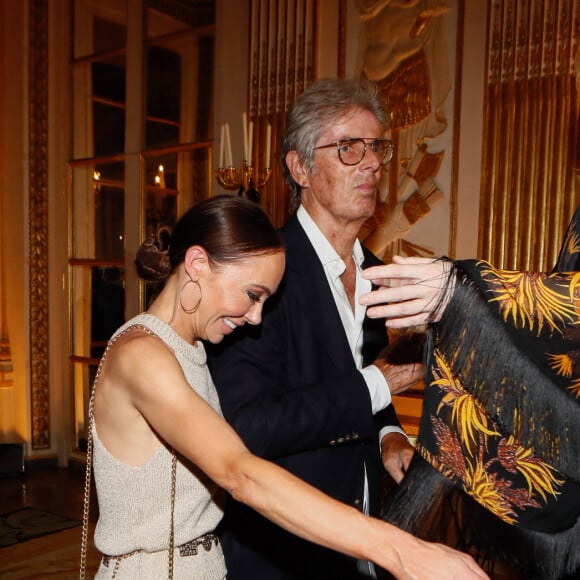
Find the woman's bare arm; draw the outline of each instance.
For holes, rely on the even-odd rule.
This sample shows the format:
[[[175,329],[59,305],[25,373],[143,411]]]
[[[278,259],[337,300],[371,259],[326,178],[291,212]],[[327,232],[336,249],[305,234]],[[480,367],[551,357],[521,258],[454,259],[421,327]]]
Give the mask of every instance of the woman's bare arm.
[[[305,539],[358,558],[371,560],[400,578],[407,579],[433,578],[466,580],[487,577],[469,556],[441,545],[425,542],[385,522],[365,516],[355,509],[331,498],[274,464],[252,455],[228,423],[190,388],[172,352],[161,342],[151,337],[128,342],[114,354],[117,358],[114,368],[119,385],[124,382],[129,390],[131,403],[166,442],[198,466],[211,478],[238,500],[245,503],[287,530]]]

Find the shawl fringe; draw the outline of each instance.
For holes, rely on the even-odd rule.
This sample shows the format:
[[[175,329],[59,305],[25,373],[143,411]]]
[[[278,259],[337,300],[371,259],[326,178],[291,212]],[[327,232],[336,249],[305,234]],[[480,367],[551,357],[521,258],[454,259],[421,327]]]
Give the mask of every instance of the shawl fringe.
[[[517,570],[526,580],[559,580],[577,578],[580,570],[580,519],[573,527],[559,533],[541,533],[506,524],[482,507],[416,453],[406,476],[398,489],[389,499],[382,512],[382,519],[425,540],[442,543],[470,554],[492,578],[494,571],[508,569],[513,572]]]
[[[458,278],[453,296],[440,322],[433,325],[427,339],[426,360],[430,360],[435,346],[449,355],[453,352],[452,370],[503,430],[514,435],[523,445],[571,479],[580,481],[580,401],[557,386],[552,378],[527,353],[516,341],[515,334],[508,332],[497,311],[487,301],[468,273],[456,264],[450,273]]]

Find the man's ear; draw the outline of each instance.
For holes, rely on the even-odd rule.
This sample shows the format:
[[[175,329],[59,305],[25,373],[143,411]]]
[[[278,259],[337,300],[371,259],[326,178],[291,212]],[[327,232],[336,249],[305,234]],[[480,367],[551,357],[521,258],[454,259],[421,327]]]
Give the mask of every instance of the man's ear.
[[[305,188],[309,187],[309,173],[304,164],[300,162],[297,151],[289,151],[286,155],[285,160],[288,168],[294,180],[301,188]]]
[[[196,245],[189,248],[186,253],[184,263],[186,272],[192,280],[197,281],[200,277],[202,273],[209,265],[209,261],[207,253],[203,247],[198,245]]]

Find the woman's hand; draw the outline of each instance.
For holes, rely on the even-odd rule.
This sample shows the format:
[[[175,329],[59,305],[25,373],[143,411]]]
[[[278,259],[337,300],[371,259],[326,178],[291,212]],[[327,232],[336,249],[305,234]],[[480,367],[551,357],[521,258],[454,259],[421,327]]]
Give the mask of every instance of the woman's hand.
[[[371,267],[362,272],[363,277],[371,281],[380,288],[361,296],[360,303],[367,306],[367,315],[371,318],[386,318],[385,325],[391,328],[402,328],[422,325],[439,320],[453,292],[454,278],[449,276],[451,265],[449,260],[394,256],[391,264]]]
[[[471,556],[439,543],[424,542],[419,540],[422,545],[417,551],[407,552],[405,555],[401,554],[401,571],[395,575],[398,580],[411,580],[436,578],[440,580],[474,580],[489,579],[488,575],[478,566]]]
[[[476,580],[489,579],[488,575],[483,571],[469,554],[458,551],[440,543],[434,543],[422,540],[390,524],[370,518],[378,537],[377,541],[370,546],[371,551],[378,554],[369,558],[388,571],[398,580]],[[377,539],[371,535],[372,541]]]

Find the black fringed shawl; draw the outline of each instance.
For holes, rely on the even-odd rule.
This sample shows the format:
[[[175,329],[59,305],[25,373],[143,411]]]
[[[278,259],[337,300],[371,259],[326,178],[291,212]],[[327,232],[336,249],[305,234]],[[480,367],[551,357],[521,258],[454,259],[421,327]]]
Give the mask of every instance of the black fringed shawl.
[[[553,272],[565,272],[580,271],[580,205],[576,210],[572,218],[561,246],[557,263]]]
[[[455,262],[450,275],[455,278],[455,291],[441,321],[430,326],[426,347],[426,388],[416,456],[405,480],[384,513],[384,518],[422,537],[471,551],[490,572],[498,561],[517,568],[525,578],[550,579],[580,577],[580,365],[580,272],[543,274],[499,270],[482,261]],[[575,258],[579,248],[569,245],[569,257]],[[561,252],[559,267],[567,263]]]

